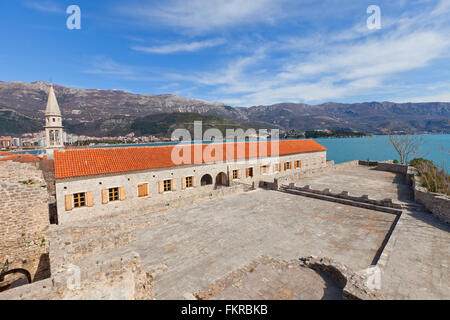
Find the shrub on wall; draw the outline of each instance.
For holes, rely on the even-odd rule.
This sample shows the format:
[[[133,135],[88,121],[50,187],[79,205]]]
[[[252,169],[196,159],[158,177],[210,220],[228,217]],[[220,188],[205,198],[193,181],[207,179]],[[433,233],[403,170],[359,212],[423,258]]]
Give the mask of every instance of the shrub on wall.
[[[415,167],[418,171],[419,176],[421,180],[423,187],[425,187],[428,192],[439,193],[444,194],[450,196],[450,177],[444,169],[445,168],[439,169],[432,161],[425,159],[421,158],[418,158],[411,160],[410,165]]]

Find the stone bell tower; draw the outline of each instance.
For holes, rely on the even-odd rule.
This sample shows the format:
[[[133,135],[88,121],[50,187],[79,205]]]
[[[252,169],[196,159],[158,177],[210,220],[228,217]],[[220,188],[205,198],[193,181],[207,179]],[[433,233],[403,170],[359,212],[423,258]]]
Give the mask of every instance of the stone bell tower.
[[[64,148],[63,134],[62,117],[58,103],[54,91],[52,84],[50,87],[47,105],[45,114],[46,122],[45,126],[46,142],[46,151],[48,158],[53,158],[53,154],[55,149]]]

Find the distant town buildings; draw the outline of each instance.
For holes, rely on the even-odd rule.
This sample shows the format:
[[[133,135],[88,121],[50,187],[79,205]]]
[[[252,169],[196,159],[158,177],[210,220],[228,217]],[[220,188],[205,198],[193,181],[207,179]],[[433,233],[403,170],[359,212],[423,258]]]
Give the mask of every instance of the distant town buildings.
[[[13,144],[13,139],[10,137],[1,137],[0,140],[0,147],[3,148],[7,148],[12,146]]]

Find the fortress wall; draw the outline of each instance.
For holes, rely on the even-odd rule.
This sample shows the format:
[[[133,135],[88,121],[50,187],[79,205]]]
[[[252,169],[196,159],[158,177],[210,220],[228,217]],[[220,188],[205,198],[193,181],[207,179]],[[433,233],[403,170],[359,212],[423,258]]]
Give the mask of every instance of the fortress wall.
[[[414,193],[414,198],[416,202],[421,204],[425,206],[430,212],[442,221],[446,223],[450,224],[450,198],[447,196],[435,193],[427,192],[425,188],[421,187],[420,181],[418,176],[414,176],[412,180],[413,185],[412,185]]]
[[[21,163],[9,161],[0,163],[0,267],[4,266],[7,260],[9,265],[8,269],[25,269],[30,273],[32,280],[38,280],[48,277],[50,273],[48,257],[49,247],[49,228],[48,195],[46,185],[41,171],[32,163]],[[2,282],[0,286],[8,284]],[[7,275],[8,278],[15,277]]]
[[[408,170],[408,166],[407,165],[403,165],[386,162],[378,162],[377,167],[376,165],[376,170],[391,172],[395,173],[399,173],[405,175],[406,175]]]

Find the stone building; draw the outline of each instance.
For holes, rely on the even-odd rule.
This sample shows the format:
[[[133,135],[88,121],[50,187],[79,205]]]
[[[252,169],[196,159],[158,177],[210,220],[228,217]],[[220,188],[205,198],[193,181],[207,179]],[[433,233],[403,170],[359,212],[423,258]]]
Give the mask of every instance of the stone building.
[[[54,155],[58,220],[60,224],[128,210],[141,210],[159,203],[169,203],[180,199],[204,196],[219,188],[227,188],[242,184],[253,187],[263,180],[271,181],[275,178],[291,174],[295,171],[326,168],[326,148],[312,140],[282,140],[270,142],[240,142],[137,147],[72,149],[61,151],[55,151]],[[179,156],[185,160],[180,162]]]
[[[326,148],[311,140],[289,141],[275,141],[212,143],[206,144],[200,143],[142,147],[64,149],[62,117],[53,87],[51,85],[45,114],[46,120],[46,151],[48,159],[54,159],[55,175],[56,202],[59,224],[125,210],[139,210],[155,204],[205,195],[218,188],[229,187],[238,184],[246,184],[253,187],[266,177],[272,178],[288,174],[295,170],[305,170],[326,167]]]

